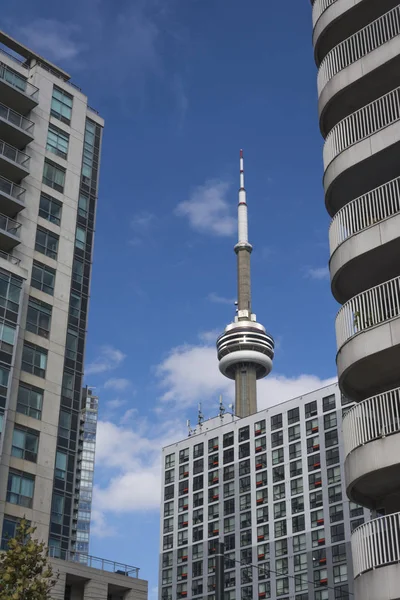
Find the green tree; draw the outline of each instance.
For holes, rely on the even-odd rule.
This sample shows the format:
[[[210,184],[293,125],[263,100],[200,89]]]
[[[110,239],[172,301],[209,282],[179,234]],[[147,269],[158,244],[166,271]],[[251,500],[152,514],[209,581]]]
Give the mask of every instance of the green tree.
[[[50,593],[57,580],[46,555],[46,547],[44,543],[36,540],[32,536],[36,528],[30,526],[24,518],[18,525],[15,537],[8,541],[8,550],[0,554],[0,600],[46,600],[50,598]]]

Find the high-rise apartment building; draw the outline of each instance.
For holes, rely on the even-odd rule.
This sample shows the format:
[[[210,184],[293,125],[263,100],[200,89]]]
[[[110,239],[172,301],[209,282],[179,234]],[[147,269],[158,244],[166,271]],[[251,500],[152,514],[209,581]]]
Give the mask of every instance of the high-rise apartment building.
[[[49,553],[60,576],[53,596],[62,600],[144,598],[147,592],[147,582],[130,579],[126,574],[138,578],[138,569],[106,561],[95,561],[88,553],[97,413],[97,398],[87,389],[82,390],[87,321],[103,120],[87,103],[87,97],[71,82],[68,74],[0,31],[0,426],[0,528],[2,549],[6,548],[20,518],[25,517],[36,527],[36,536],[49,544]]]
[[[373,510],[374,519],[356,530],[352,538],[356,600],[396,599],[400,597],[400,261],[400,163],[398,158],[400,129],[400,3],[394,0],[313,0],[313,42],[318,74],[319,125],[325,141],[323,148],[325,205],[332,219],[329,233],[331,254],[330,267],[332,293],[341,306],[336,319],[338,384],[345,395],[358,403],[345,418],[343,425],[344,434],[346,485],[349,498]]]
[[[225,600],[279,599],[284,600],[349,600],[354,589],[350,543],[351,532],[369,518],[369,511],[346,498],[344,479],[344,450],[342,440],[342,416],[350,407],[348,400],[340,394],[338,385],[334,384],[241,419],[226,413],[199,424],[189,437],[163,449],[163,482],[161,524],[159,593],[160,600],[178,600],[185,598],[215,600],[216,574],[216,541],[225,542]]]

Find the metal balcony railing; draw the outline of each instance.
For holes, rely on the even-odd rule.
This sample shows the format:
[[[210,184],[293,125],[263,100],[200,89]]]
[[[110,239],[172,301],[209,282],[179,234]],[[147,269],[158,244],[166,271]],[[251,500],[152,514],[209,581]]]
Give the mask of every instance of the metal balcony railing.
[[[8,107],[0,103],[0,117],[30,134],[33,135],[34,126],[33,122],[22,115],[14,111]]]
[[[400,316],[400,276],[389,281],[374,287],[354,297],[342,306],[337,315],[335,324],[336,330],[337,346],[338,350],[351,338],[357,334],[368,329]]]
[[[391,181],[350,202],[339,211],[332,220],[329,231],[330,252],[331,256],[337,248],[345,241],[352,236],[400,212],[400,177]]]
[[[6,65],[0,62],[0,79],[5,81],[16,89],[23,93],[27,96],[32,98],[33,100],[38,101],[39,93],[39,88],[31,84],[31,83],[15,74],[15,72]]]
[[[15,265],[19,265],[21,261],[20,259],[4,251],[0,251],[0,258],[2,258],[9,261],[10,262]]]
[[[326,138],[323,151],[324,166],[326,171],[329,164],[342,152],[353,145],[367,138],[388,126],[400,120],[400,86],[390,92],[353,113],[338,123],[331,131]]]
[[[0,154],[6,158],[20,165],[26,169],[30,168],[29,167],[30,158],[28,155],[14,147],[0,140]]]
[[[16,236],[19,237],[19,230],[21,226],[21,224],[6,215],[0,214],[0,229]]]
[[[316,24],[319,19],[325,11],[330,6],[336,2],[338,0],[315,0],[313,3],[312,18],[313,26],[314,28]]]
[[[357,448],[361,447],[370,442],[392,434],[400,432],[400,387],[369,398],[358,404],[348,411],[343,420],[343,430],[345,454],[346,457]]]
[[[372,520],[361,525],[354,531],[351,539],[353,562],[354,578],[368,571],[378,568],[387,566],[400,561],[400,513],[395,513]]]
[[[320,94],[325,86],[332,77],[345,68],[384,44],[393,38],[400,34],[400,6],[397,6],[348,38],[333,48],[327,55],[322,62],[319,69],[317,81],[318,85],[318,94]]]
[[[0,177],[0,192],[12,197],[20,201],[24,201],[25,189],[19,185],[3,177]]]
[[[61,549],[53,547],[48,547],[48,555],[52,558],[56,558],[70,562],[78,563],[90,567],[104,571],[135,578],[139,577],[140,568],[109,560],[96,557],[78,552],[61,550]]]

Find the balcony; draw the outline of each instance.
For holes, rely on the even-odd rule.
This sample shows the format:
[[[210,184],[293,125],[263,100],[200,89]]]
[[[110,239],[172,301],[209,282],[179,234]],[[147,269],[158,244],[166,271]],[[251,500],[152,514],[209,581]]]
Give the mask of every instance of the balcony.
[[[331,223],[329,234],[331,256],[330,265],[332,293],[338,302],[342,303],[373,285],[379,284],[392,278],[398,274],[398,257],[400,253],[400,177],[391,181],[350,202],[337,213]]]
[[[24,115],[28,114],[34,107],[38,105],[39,99],[39,89],[30,83],[23,77],[0,61],[0,97],[7,106],[11,106],[20,113]]]
[[[19,212],[25,208],[24,198],[25,196],[25,189],[22,187],[5,178],[0,177],[0,211],[5,215],[14,217]]]
[[[23,148],[27,145],[34,139],[33,135],[34,131],[34,123],[30,120],[6,106],[0,103],[0,138],[9,144],[19,149]]]
[[[2,140],[0,140],[0,175],[14,181],[18,182],[29,174],[29,169],[30,157],[26,154],[15,147],[8,144]]]
[[[399,598],[400,565],[400,513],[394,513],[365,523],[355,530],[351,539],[355,585],[355,597],[364,600],[394,600]]]
[[[322,134],[326,135],[337,123],[351,113],[388,92],[400,84],[400,5],[380,16],[337,45],[325,56],[318,73],[318,84],[320,125]]]
[[[372,509],[384,506],[386,498],[400,492],[400,387],[370,398],[353,407],[345,416],[343,422],[343,429],[345,456],[345,471],[347,494],[353,501]]]
[[[325,168],[324,181],[326,207],[332,217],[348,202],[361,195],[366,193],[398,176],[398,157],[400,149],[400,88],[397,88],[348,116],[337,124],[331,131],[325,141],[323,155]]]
[[[55,547],[48,547],[48,554],[50,558],[60,559],[65,561],[83,564],[86,566],[112,573],[118,574],[135,578],[139,578],[139,574],[140,568],[101,558],[96,557],[78,552],[62,550]]]
[[[358,401],[400,386],[400,276],[375,287],[354,297],[341,307],[336,318],[336,334],[338,351],[337,356],[337,365],[340,388],[346,396]],[[381,388],[384,381],[385,387]]]
[[[20,243],[19,232],[21,224],[16,221],[5,215],[0,214],[0,249],[6,252],[8,252]]]

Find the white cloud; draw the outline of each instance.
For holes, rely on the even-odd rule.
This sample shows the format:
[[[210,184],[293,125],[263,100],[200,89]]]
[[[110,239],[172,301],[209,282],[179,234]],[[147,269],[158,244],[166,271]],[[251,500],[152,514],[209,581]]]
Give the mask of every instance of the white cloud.
[[[199,335],[199,339],[203,342],[207,344],[211,344],[216,343],[218,336],[222,333],[223,329],[218,329],[217,328],[210,330],[201,332]]]
[[[91,513],[91,522],[90,533],[98,538],[115,537],[117,533],[116,529],[112,526],[108,524],[107,519],[105,514],[95,508]]]
[[[215,292],[210,292],[207,297],[209,301],[214,303],[225,304],[234,306],[235,300],[237,299],[225,297],[220,295]]]
[[[330,276],[329,269],[328,265],[327,267],[309,268],[306,271],[306,276],[311,279],[316,280],[328,280]]]
[[[112,400],[111,400],[106,403],[107,408],[111,409],[109,410],[114,410],[120,408],[125,405],[127,404],[127,400],[117,398]]]
[[[175,215],[182,217],[187,217],[190,225],[193,229],[199,232],[219,236],[229,236],[233,234],[237,227],[237,222],[232,213],[235,205],[234,202],[229,203],[226,198],[230,185],[225,181],[211,180],[202,185],[194,189],[189,199],[181,203],[175,208]]]
[[[111,378],[104,383],[104,387],[105,389],[109,389],[117,391],[124,391],[128,389],[131,385],[131,381],[125,378]]]
[[[144,230],[148,230],[154,222],[155,218],[154,214],[147,211],[140,211],[133,216],[130,223],[131,227],[134,231],[138,231],[142,232]]]
[[[113,370],[121,365],[124,360],[126,356],[123,352],[109,345],[103,345],[100,349],[99,356],[95,358],[93,362],[86,365],[85,370],[85,375],[99,374]]]
[[[193,406],[200,401],[205,404],[213,402],[221,392],[228,402],[232,402],[234,397],[234,383],[223,376],[218,370],[217,355],[215,348],[207,345],[201,346],[184,346],[173,349],[167,358],[158,366],[157,371],[161,387],[163,391],[161,401],[177,408]],[[263,409],[333,383],[336,378],[322,379],[314,375],[304,374],[294,377],[289,377],[272,373],[266,378],[258,382],[258,409]]]
[[[81,30],[78,25],[71,23],[66,23],[53,19],[38,18],[33,20],[27,25],[17,27],[18,36],[31,48],[49,60],[56,62],[74,59],[80,54],[84,47],[78,40],[81,35]]]

